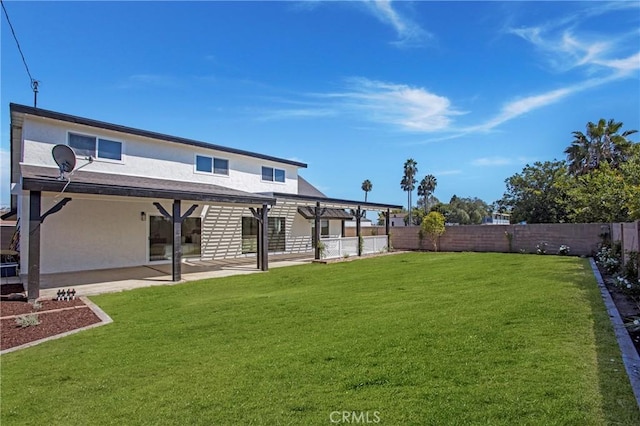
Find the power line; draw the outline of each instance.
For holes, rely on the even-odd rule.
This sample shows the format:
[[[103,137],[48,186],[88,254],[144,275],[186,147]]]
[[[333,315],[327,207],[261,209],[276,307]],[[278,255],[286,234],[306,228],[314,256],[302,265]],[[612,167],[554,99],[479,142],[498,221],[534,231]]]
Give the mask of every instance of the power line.
[[[38,87],[39,81],[35,80],[32,76],[20,45],[16,34],[11,22],[7,11],[5,6],[4,1],[0,0],[1,5],[10,28],[14,39],[21,57],[27,73],[30,79],[31,87],[34,93],[34,108],[37,103],[37,99]]]

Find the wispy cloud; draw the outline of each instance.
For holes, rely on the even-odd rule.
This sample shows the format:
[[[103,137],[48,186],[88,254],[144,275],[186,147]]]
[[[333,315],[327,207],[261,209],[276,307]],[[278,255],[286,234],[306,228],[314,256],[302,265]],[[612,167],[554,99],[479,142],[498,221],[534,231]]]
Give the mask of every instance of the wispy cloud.
[[[433,35],[419,26],[417,23],[398,12],[394,7],[391,0],[370,0],[365,3],[370,11],[375,16],[383,23],[392,26],[397,35],[398,40],[392,44],[402,47],[419,47],[424,45]]]
[[[471,161],[471,165],[481,167],[493,167],[510,165],[519,164],[525,164],[532,160],[522,157],[512,158],[497,156],[492,157],[484,157],[475,159]]]
[[[364,78],[352,78],[347,81],[347,90],[320,96],[338,100],[340,108],[345,112],[355,113],[366,120],[393,125],[403,130],[417,132],[432,132],[446,129],[452,124],[452,117],[463,114],[464,113],[455,109],[448,98],[432,93],[421,87],[413,87],[408,85],[371,80]]]
[[[334,109],[320,107],[318,108],[310,108],[288,109],[275,109],[264,111],[259,114],[258,121],[271,121],[278,120],[299,119],[316,118],[332,116],[338,114]]]
[[[607,28],[609,34],[598,33],[598,26],[594,27],[589,20],[595,18],[599,20],[598,25],[606,19],[602,15],[627,9],[640,10],[640,2],[613,2],[597,3],[588,3],[587,7],[567,16],[557,18],[537,25],[507,28],[506,32],[524,39],[536,48],[556,71],[564,72],[573,69],[583,69],[589,73],[600,72],[630,72],[640,68],[638,41],[639,32],[637,28],[619,30],[615,28]],[[628,39],[634,40],[631,44]]]
[[[476,131],[489,131],[508,121],[532,111],[560,101],[579,92],[609,83],[616,80],[629,77],[640,68],[640,52],[637,42],[639,30],[635,29],[615,36],[607,37],[590,32],[588,36],[578,30],[583,20],[618,10],[632,7],[638,10],[638,4],[633,1],[634,5],[618,5],[606,3],[585,9],[571,16],[564,17],[536,26],[510,28],[507,32],[525,40],[541,52],[555,71],[563,73],[573,70],[584,72],[583,79],[571,84],[555,89],[515,99],[505,103],[497,114],[483,123],[461,130],[460,136]],[[627,43],[628,38],[633,38],[637,43]]]
[[[454,175],[462,174],[462,170],[445,170],[443,171],[439,171],[433,173],[437,176]]]
[[[135,74],[127,77],[115,86],[119,89],[124,89],[145,88],[149,87],[156,88],[176,88],[182,85],[181,81],[177,78],[173,76],[160,74]]]

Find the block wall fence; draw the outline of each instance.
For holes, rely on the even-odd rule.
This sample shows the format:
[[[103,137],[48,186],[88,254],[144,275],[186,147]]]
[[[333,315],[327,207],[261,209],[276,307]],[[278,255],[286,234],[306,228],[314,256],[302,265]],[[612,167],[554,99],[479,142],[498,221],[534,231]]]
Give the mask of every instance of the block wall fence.
[[[444,234],[439,238],[438,251],[514,252],[523,251],[534,254],[539,243],[546,242],[547,254],[556,254],[561,245],[569,245],[571,255],[594,255],[603,239],[603,234],[609,234],[614,241],[620,241],[626,251],[639,251],[638,246],[640,239],[640,221],[629,223],[549,224],[509,225],[479,225],[447,226]],[[433,250],[432,242],[426,236],[421,243],[419,237],[419,227],[390,227],[392,247],[399,250]],[[362,235],[384,235],[385,227],[362,227]],[[355,229],[347,228],[346,236],[355,236]]]

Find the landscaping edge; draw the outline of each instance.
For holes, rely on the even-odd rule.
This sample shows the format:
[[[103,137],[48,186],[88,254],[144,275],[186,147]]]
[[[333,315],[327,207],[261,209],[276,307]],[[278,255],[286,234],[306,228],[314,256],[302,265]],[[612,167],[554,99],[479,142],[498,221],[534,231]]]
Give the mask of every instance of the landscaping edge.
[[[617,342],[621,351],[623,363],[631,384],[631,386],[639,408],[640,408],[640,357],[635,347],[611,296],[604,282],[594,259],[590,258],[591,267],[598,284],[607,312],[611,320]]]
[[[16,351],[37,345],[44,342],[57,339],[89,329],[108,324],[113,322],[112,318],[96,305],[87,298],[82,295],[80,298],[93,312],[100,320],[100,322],[66,332],[30,342],[0,351],[0,355]]]

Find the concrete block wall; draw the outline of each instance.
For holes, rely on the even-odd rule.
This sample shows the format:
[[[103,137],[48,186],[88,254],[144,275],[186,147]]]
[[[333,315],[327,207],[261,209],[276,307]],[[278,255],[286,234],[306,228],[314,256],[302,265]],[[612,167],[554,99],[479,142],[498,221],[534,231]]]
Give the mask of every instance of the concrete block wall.
[[[537,245],[543,242],[547,242],[547,254],[555,254],[561,245],[568,245],[572,255],[591,255],[597,251],[603,232],[610,232],[610,224],[595,223],[597,224],[541,224],[519,225],[476,225],[454,226],[447,227],[445,232],[439,239],[438,249],[442,251],[517,252],[523,250],[529,253],[535,253]],[[391,236],[393,249],[412,250],[432,250],[432,243],[426,236],[420,247],[419,227],[404,227],[391,229]],[[511,248],[508,242],[511,237]]]

